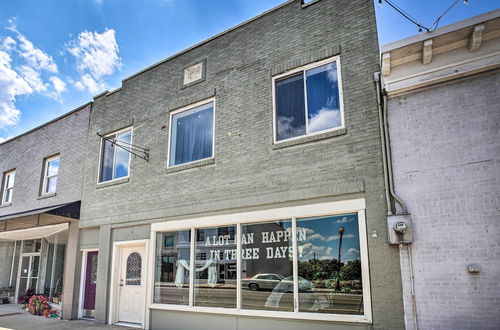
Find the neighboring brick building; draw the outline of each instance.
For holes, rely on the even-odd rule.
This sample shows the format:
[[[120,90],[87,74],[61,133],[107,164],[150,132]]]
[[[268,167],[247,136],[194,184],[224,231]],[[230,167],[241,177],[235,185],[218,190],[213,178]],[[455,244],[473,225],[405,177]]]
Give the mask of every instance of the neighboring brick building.
[[[26,293],[28,289],[50,296],[55,308],[62,308],[62,317],[71,318],[71,310],[75,304],[74,285],[74,277],[77,253],[78,227],[88,126],[90,114],[90,103],[83,106],[52,121],[0,144],[0,170],[2,177],[0,192],[0,288],[11,287],[0,295],[8,295],[14,300]]]
[[[102,323],[134,323],[155,329],[307,329],[345,329],[349,328],[400,329],[404,327],[398,249],[387,244],[383,171],[376,97],[373,73],[378,70],[378,49],[373,3],[365,1],[319,0],[306,4],[293,0],[152,66],[124,80],[121,88],[95,96],[90,124],[83,191],[80,244],[83,260],[80,316],[93,316]],[[136,155],[131,157],[125,149],[131,148]],[[344,247],[339,260],[339,243]]]
[[[401,248],[401,257],[406,323],[406,329],[482,329],[498,329],[500,325],[500,242],[500,71],[500,9],[485,14],[387,45],[382,47],[383,85],[388,95],[388,118],[394,168],[395,191],[406,204],[412,217],[414,241],[410,250],[405,244]],[[412,272],[414,277],[413,289],[411,278]]]

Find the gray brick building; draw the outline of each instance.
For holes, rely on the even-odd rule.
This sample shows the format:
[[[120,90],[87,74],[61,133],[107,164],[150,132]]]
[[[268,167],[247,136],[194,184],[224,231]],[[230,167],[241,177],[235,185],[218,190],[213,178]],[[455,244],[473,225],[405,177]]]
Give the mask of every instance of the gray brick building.
[[[78,223],[82,190],[84,161],[85,157],[88,125],[90,116],[90,104],[86,104],[52,121],[0,144],[0,170],[2,177],[0,192],[0,281],[0,297],[14,301],[29,291],[48,296],[54,309],[59,309],[64,318],[70,318],[73,305],[78,297],[74,295],[74,280],[78,243]]]
[[[134,324],[153,329],[279,329],[352,329],[402,329],[404,325],[398,248],[387,245],[383,170],[376,96],[372,73],[378,70],[378,49],[373,3],[365,1],[318,0],[306,4],[292,0],[150,67],[124,80],[121,88],[95,96],[90,122],[80,225],[80,251],[76,280],[81,282],[80,304],[74,306],[74,316],[93,317],[101,323]]]
[[[395,191],[408,206],[413,222],[413,244],[400,246],[406,329],[498,329],[500,325],[499,245],[500,191],[500,73],[500,9],[485,14],[387,45],[382,47],[383,85],[388,95],[387,110],[393,161]]]

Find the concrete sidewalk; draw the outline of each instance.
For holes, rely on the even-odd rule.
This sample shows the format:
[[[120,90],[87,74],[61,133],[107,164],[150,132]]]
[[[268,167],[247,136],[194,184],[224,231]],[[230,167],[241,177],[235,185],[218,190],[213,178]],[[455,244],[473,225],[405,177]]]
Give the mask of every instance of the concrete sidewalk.
[[[26,311],[20,309],[16,304],[0,304],[0,330],[4,330],[13,329],[17,330],[28,329],[44,330],[61,329],[70,329],[74,330],[83,329],[113,329],[122,330],[131,329],[138,330],[135,328],[130,328],[119,326],[111,326],[99,325],[92,321],[82,320],[75,320],[69,321],[56,319],[52,319],[41,316],[35,316],[30,314]]]

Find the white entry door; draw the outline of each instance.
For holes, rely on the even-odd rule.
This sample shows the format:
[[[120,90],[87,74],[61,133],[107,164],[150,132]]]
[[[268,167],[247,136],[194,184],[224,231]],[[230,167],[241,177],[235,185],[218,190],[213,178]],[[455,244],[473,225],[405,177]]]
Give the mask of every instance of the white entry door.
[[[145,307],[145,290],[146,286],[145,279],[145,246],[132,246],[130,247],[121,247],[121,258],[120,262],[119,283],[118,322],[124,322],[142,324]]]

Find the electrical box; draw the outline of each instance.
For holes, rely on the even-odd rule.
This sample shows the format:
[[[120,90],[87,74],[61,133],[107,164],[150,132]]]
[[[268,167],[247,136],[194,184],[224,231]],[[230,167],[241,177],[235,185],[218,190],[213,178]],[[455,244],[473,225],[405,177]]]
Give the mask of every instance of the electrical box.
[[[405,244],[412,243],[413,239],[412,228],[412,222],[410,214],[403,214],[401,215],[389,215],[387,218],[388,234],[388,238],[389,244],[399,244],[403,243]]]

